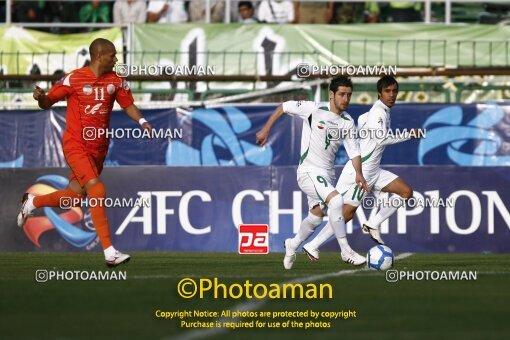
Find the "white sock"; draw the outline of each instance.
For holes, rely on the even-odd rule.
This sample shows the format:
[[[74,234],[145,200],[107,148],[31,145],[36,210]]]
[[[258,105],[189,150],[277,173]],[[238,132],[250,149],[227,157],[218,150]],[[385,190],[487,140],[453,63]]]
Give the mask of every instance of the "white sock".
[[[340,248],[345,251],[351,249],[347,242],[346,236],[346,232],[345,221],[343,215],[343,199],[341,195],[338,195],[331,199],[328,205],[329,207],[329,221],[339,244]]]
[[[346,237],[344,236],[345,237],[337,238],[337,239],[342,252],[350,252],[348,251],[352,250],[348,242]]]
[[[108,259],[114,256],[116,252],[116,249],[112,246],[109,247],[105,249],[104,250],[105,259]]]
[[[29,215],[33,210],[37,209],[36,208],[33,204],[33,201],[35,196],[30,195],[25,205],[26,208]]]
[[[321,246],[323,244],[331,238],[334,234],[334,232],[329,222],[320,230],[320,231],[314,239],[307,244],[313,249],[319,249]]]
[[[295,237],[291,239],[290,244],[293,249],[297,249],[302,243],[312,235],[314,231],[322,222],[323,218],[315,215],[309,212],[308,216],[302,221],[298,232]]]
[[[387,206],[383,206],[379,211],[374,217],[370,218],[366,225],[374,229],[379,229],[382,222],[383,222],[398,210],[398,205],[403,206],[405,203],[404,199],[397,195],[392,195],[390,202],[392,203]],[[397,204],[400,198],[401,204]]]

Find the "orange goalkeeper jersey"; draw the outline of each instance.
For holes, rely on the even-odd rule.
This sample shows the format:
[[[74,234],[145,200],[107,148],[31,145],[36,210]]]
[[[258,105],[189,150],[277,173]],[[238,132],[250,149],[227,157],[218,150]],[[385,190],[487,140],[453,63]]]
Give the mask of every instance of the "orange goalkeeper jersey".
[[[67,74],[49,90],[48,97],[53,103],[67,97],[66,127],[63,137],[64,154],[67,150],[80,149],[88,153],[98,155],[107,153],[109,141],[108,135],[98,132],[109,128],[110,115],[115,101],[124,109],[134,103],[133,97],[126,81],[118,76],[113,72],[109,72],[97,78],[88,66],[73,71]],[[90,130],[96,131],[95,136]]]

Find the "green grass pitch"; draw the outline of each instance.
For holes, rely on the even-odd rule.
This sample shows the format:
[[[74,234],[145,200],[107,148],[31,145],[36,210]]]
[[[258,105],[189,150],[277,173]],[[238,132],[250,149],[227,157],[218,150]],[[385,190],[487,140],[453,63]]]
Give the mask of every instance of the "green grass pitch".
[[[99,253],[5,253],[0,256],[0,338],[64,338],[153,339],[192,338],[294,339],[299,338],[316,339],[435,339],[508,338],[510,327],[508,310],[510,301],[510,255],[452,254],[414,254],[396,262],[395,270],[465,270],[477,271],[477,281],[405,281],[394,283],[386,282],[384,273],[355,268],[340,261],[338,254],[323,253],[319,262],[310,262],[305,255],[299,254],[293,269],[285,272],[282,265],[283,254],[255,255],[241,255],[229,253],[198,253],[144,252],[133,253],[131,262],[115,269],[127,272],[127,281],[54,281],[39,283],[35,281],[35,271],[39,269],[103,271],[107,269]],[[331,328],[323,329],[222,329],[209,332],[181,328],[179,320],[156,318],[154,314],[158,311],[199,310],[220,311],[224,310],[283,311],[327,311],[356,310],[356,318],[331,320]],[[248,279],[253,283],[283,283],[293,280],[297,282],[318,274],[325,276],[314,283],[330,283],[333,287],[333,299],[285,299],[273,300],[245,299],[181,298],[177,293],[177,284],[183,277],[202,278],[217,278],[223,283],[243,283]]]

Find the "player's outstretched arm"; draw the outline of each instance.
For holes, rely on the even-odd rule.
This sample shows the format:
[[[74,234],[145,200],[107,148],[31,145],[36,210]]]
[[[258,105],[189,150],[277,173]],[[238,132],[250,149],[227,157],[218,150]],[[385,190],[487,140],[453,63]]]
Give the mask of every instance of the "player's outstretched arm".
[[[140,111],[135,104],[130,105],[124,109],[129,117],[140,124],[142,128],[149,131],[149,134],[152,130],[152,127],[148,122],[142,115]]]
[[[263,146],[266,144],[270,131],[272,127],[275,123],[284,113],[283,106],[279,105],[268,119],[264,126],[256,135],[256,144]]]
[[[38,101],[38,104],[41,109],[49,109],[54,103],[45,93],[45,91],[38,86],[35,86],[35,89],[33,94],[33,98],[37,101]]]
[[[358,186],[365,190],[366,192],[370,191],[368,187],[365,179],[362,173],[362,167],[361,156],[357,156],[351,159],[354,168],[356,172],[356,176],[355,180]]]

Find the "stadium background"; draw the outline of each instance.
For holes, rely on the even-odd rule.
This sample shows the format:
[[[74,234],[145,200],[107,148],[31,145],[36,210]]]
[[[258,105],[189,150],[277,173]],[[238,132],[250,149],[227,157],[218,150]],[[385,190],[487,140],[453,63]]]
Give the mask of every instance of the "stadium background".
[[[46,252],[89,252],[94,257],[100,249],[87,209],[67,212],[46,208],[30,219],[22,232],[14,224],[19,205],[18,198],[28,189],[41,194],[67,186],[68,171],[61,149],[61,138],[65,124],[65,103],[45,111],[37,109],[31,95],[35,83],[46,89],[64,73],[88,63],[87,47],[94,38],[105,37],[117,44],[120,62],[135,65],[214,65],[214,76],[130,76],[130,86],[144,115],[156,128],[183,128],[182,140],[112,140],[103,177],[110,197],[149,197],[153,205],[146,211],[121,208],[107,210],[114,244],[127,252],[135,251],[141,262],[151,259],[160,265],[149,269],[133,265],[129,271],[145,274],[167,273],[160,266],[175,266],[167,274],[177,278],[182,273],[239,275],[229,269],[200,267],[205,257],[214,256],[225,263],[249,264],[257,268],[250,275],[265,275],[267,264],[237,258],[237,227],[241,222],[270,224],[270,252],[281,252],[284,239],[294,234],[306,212],[306,201],[294,178],[300,150],[301,120],[285,117],[274,126],[267,148],[256,147],[255,134],[279,102],[292,99],[326,101],[328,77],[298,78],[295,70],[300,63],[324,65],[398,65],[399,102],[392,111],[392,128],[427,128],[427,138],[387,147],[382,165],[406,179],[421,197],[455,198],[454,208],[402,208],[382,226],[385,239],[395,252],[436,253],[441,255],[415,255],[417,263],[404,259],[405,268],[426,268],[431,263],[447,269],[452,266],[504,273],[487,281],[483,288],[500,287],[508,280],[507,256],[490,258],[493,268],[478,256],[442,255],[446,253],[509,253],[510,220],[508,188],[510,184],[510,109],[508,83],[510,60],[508,13],[505,4],[458,1],[419,2],[420,22],[390,24],[387,3],[379,2],[381,13],[377,24],[364,23],[313,25],[300,23],[243,25],[235,22],[236,1],[228,2],[232,13],[222,19],[233,23],[112,24],[80,23],[16,23],[16,14],[0,27],[0,189],[0,246],[5,288],[13,289],[19,283],[35,298],[39,297],[24,277],[46,261],[60,268],[72,268],[73,262],[82,268],[96,268],[77,254],[67,261]],[[374,77],[354,77],[355,88],[349,111],[355,119],[368,110],[377,97]],[[364,253],[373,245],[358,227],[373,211],[361,208],[348,227],[352,247]],[[343,269],[334,255],[324,254],[325,267],[298,267],[296,275]],[[112,128],[136,126],[120,111],[112,113]],[[273,277],[286,279],[279,271],[281,254],[267,255]],[[353,288],[373,278],[360,276],[336,283]],[[477,289],[461,287],[460,294],[482,300]],[[343,149],[337,157],[337,175],[347,158]],[[499,304],[486,312],[498,321]],[[337,251],[336,242],[329,242],[324,250]],[[365,298],[357,295],[348,301],[352,306]],[[167,304],[178,308],[180,302],[174,297]],[[365,307],[383,313],[376,303]],[[424,309],[423,316],[432,314],[432,305]],[[24,313],[17,308],[10,322]],[[394,298],[399,294],[377,287]],[[389,328],[372,317],[369,322]],[[59,296],[57,285],[48,294]],[[133,302],[147,305],[149,300],[139,299]],[[409,292],[417,292],[419,287],[408,286]],[[230,252],[213,256],[204,252]],[[415,298],[415,306],[423,305],[423,300]],[[448,287],[438,297],[452,293]],[[30,263],[17,270],[15,264]],[[29,252],[42,256],[36,261]],[[95,313],[91,305],[84,312]],[[181,331],[172,327],[170,335]],[[386,336],[396,333],[386,328]],[[64,296],[74,296],[66,290]]]

